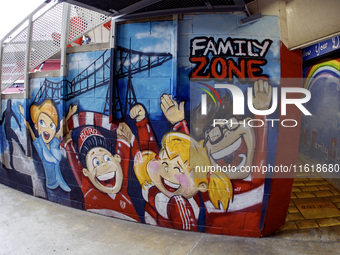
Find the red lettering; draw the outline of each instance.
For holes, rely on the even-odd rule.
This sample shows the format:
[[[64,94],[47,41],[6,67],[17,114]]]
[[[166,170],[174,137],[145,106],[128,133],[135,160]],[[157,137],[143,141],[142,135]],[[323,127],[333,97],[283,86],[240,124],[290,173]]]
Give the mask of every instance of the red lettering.
[[[247,61],[247,76],[252,79],[256,78],[257,79],[266,79],[269,77],[266,75],[261,75],[263,70],[262,69],[260,66],[262,66],[266,65],[267,61],[264,59],[259,60],[253,59]]]
[[[312,137],[311,141],[310,148],[313,148],[313,146],[317,136],[317,132],[316,131],[312,131]]]
[[[233,59],[229,59],[228,61],[229,71],[229,78],[232,78],[234,76],[238,78],[243,78],[244,81],[246,77],[245,63],[245,60],[243,59],[242,58],[239,62],[239,68],[238,68],[236,63]]]
[[[190,78],[210,78],[210,73],[206,74],[204,72],[208,64],[208,58],[204,57],[191,57],[190,60],[190,62],[194,63],[198,63],[197,64],[193,69],[191,72]]]
[[[337,146],[337,139],[333,137],[332,136],[330,145],[329,156],[333,159],[337,158],[336,157],[336,149],[333,148]]]
[[[214,78],[223,79],[227,77],[227,63],[225,59],[220,57],[219,57],[212,59],[211,68],[211,73]],[[218,66],[220,66],[220,72],[218,72]]]
[[[301,127],[300,135],[300,139],[301,143],[306,145],[307,143],[307,139],[308,129],[306,128]]]
[[[258,60],[256,59],[248,59],[240,58],[237,63],[234,59],[230,58],[228,59],[224,57],[215,57],[210,60],[208,57],[190,57],[190,62],[196,64],[192,70],[189,76],[190,78],[203,79],[213,78],[222,79],[229,78],[227,79],[231,80],[235,77],[245,82],[246,78],[255,79],[268,79],[268,75],[262,73],[262,68],[260,67],[266,64],[268,60],[262,59]]]

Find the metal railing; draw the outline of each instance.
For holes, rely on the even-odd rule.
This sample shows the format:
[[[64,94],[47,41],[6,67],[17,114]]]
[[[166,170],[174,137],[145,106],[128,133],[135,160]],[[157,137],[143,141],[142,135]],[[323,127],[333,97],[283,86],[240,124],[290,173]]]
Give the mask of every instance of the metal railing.
[[[28,73],[42,63],[64,49],[72,43],[80,43],[84,35],[99,26],[111,20],[111,18],[100,13],[81,7],[64,3],[58,3],[46,1],[30,14],[11,31],[0,41],[0,76],[1,92],[11,85],[17,80],[24,77],[26,90],[27,92],[28,77]]]

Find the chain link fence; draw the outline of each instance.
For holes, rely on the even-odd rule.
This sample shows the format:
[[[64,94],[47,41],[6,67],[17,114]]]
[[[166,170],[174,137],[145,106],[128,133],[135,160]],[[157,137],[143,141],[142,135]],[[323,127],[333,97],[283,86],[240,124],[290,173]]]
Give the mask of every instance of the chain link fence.
[[[25,27],[22,26],[18,29],[12,32],[13,38],[8,37],[3,39],[2,44],[1,81],[1,91],[3,91],[17,80],[21,78],[25,75],[26,67],[26,54],[30,54],[30,58],[28,62],[28,70],[32,70],[45,61],[58,53],[61,49],[62,30],[63,19],[67,19],[68,29],[65,29],[68,47],[75,44],[81,45],[83,36],[99,26],[109,21],[110,17],[88,9],[73,5],[69,5],[70,10],[67,17],[63,17],[64,9],[66,4],[60,3],[52,6],[32,22],[32,33],[30,37],[29,32],[29,19],[24,23]],[[28,52],[27,45],[31,46]],[[28,45],[28,40],[30,40]]]

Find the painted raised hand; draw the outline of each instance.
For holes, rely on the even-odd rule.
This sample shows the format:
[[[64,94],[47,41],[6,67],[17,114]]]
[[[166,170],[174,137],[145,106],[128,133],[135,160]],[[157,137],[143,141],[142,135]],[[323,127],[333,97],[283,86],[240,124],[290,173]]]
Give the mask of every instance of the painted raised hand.
[[[143,120],[146,116],[146,111],[143,105],[139,104],[136,104],[136,105],[132,107],[129,113],[131,118],[131,119],[135,119],[137,123],[138,122],[139,122]]]
[[[122,122],[123,123],[120,123],[118,128],[117,129],[117,138],[124,140],[129,143],[131,143],[133,136],[133,134],[130,128],[127,124]]]
[[[169,122],[173,124],[173,125],[185,119],[184,106],[185,102],[181,101],[179,105],[176,100],[172,99],[172,95],[163,94],[161,97],[161,109],[163,113]]]
[[[254,108],[258,110],[268,110],[271,102],[272,94],[272,87],[273,86],[269,85],[268,81],[259,80],[254,83],[254,85],[253,102]]]

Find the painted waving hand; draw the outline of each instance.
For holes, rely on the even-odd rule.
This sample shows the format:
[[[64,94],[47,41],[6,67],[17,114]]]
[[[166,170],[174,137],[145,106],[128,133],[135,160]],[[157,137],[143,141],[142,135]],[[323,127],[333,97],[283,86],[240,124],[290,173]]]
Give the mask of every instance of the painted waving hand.
[[[184,105],[185,103],[186,102],[182,101],[178,104],[176,100],[172,99],[172,95],[163,94],[161,97],[161,108],[163,113],[167,119],[170,123],[175,124],[183,120],[184,120],[185,115],[184,112]]]

